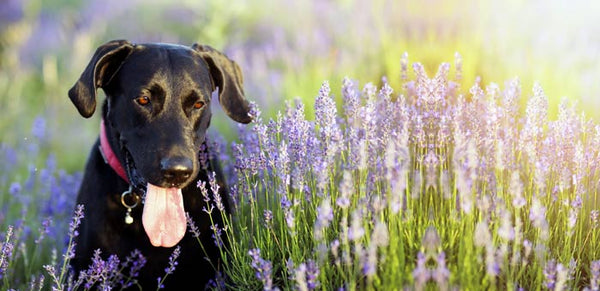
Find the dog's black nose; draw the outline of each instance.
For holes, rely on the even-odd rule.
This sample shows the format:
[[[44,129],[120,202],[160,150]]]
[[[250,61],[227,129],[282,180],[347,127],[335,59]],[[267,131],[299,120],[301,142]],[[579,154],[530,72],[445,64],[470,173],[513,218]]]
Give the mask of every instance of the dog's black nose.
[[[185,182],[191,175],[193,171],[193,163],[191,159],[183,157],[178,156],[176,157],[163,158],[161,161],[161,172],[166,182],[173,184],[180,184]]]

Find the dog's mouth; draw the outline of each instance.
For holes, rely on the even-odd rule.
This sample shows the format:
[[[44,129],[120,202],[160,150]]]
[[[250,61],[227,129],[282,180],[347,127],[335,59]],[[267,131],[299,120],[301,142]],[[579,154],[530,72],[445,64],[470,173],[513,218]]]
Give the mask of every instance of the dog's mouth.
[[[143,195],[143,202],[142,223],[145,231],[152,245],[156,247],[171,247],[176,245],[183,237],[186,231],[186,219],[181,188],[172,187],[170,188],[163,188],[152,184],[146,181],[140,174],[138,170],[135,166],[134,160],[127,148],[123,145],[122,149],[125,154],[125,166],[132,187],[138,190],[145,190],[145,195]]]

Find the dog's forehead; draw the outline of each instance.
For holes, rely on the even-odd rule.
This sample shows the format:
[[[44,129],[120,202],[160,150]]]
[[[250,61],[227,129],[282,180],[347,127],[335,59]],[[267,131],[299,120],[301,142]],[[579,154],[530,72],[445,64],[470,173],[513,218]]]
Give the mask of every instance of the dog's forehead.
[[[203,87],[212,85],[209,70],[206,63],[194,50],[189,47],[173,44],[152,43],[150,44],[140,44],[136,45],[134,50],[125,61],[119,71],[119,75],[122,82],[145,83],[158,80],[186,80],[191,81]]]
[[[142,44],[136,45],[134,50],[128,58],[126,62],[135,62],[135,65],[141,67],[148,67],[154,70],[163,69],[186,70],[194,70],[207,67],[206,66],[205,62],[198,56],[194,50],[189,47],[173,44],[151,43],[153,44]]]

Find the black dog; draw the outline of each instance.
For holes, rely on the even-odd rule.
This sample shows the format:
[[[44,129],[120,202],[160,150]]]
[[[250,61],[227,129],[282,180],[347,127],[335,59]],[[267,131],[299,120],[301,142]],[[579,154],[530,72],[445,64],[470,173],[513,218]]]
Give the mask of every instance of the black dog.
[[[158,277],[164,276],[169,257],[178,244],[181,252],[175,272],[163,283],[167,290],[201,289],[215,274],[213,266],[218,267],[219,251],[213,240],[210,217],[202,210],[206,204],[197,185],[198,180],[208,181],[208,172],[220,172],[215,162],[203,163],[201,148],[205,148],[205,135],[211,119],[211,93],[218,87],[220,104],[229,117],[240,123],[250,123],[249,105],[243,94],[241,71],[238,66],[221,53],[209,47],[195,44],[191,47],[167,44],[135,44],[121,40],[106,43],[98,48],[76,84],[69,90],[69,97],[83,117],[88,118],[95,112],[97,88],[102,88],[106,96],[102,112],[102,122],[100,138],[92,149],[76,203],[85,205],[85,216],[80,226],[75,255],[72,265],[76,273],[89,267],[94,250],[100,249],[104,255],[115,254],[122,260],[136,248],[147,258],[146,266],[140,270],[138,281],[143,290],[156,289]],[[204,250],[200,246],[196,238],[186,231],[186,211],[197,225]],[[213,222],[224,227],[219,215],[213,215]],[[221,191],[209,195],[221,195],[224,202],[228,200]]]

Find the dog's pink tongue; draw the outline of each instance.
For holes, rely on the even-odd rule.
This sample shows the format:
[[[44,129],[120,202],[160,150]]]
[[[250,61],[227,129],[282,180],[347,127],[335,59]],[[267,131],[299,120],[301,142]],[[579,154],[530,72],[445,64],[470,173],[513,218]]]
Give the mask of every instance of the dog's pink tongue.
[[[149,183],[148,182],[142,217],[142,222],[145,230],[153,246],[160,247],[171,247],[177,244],[183,237],[186,231],[186,222],[181,189],[173,188],[161,188]]]

